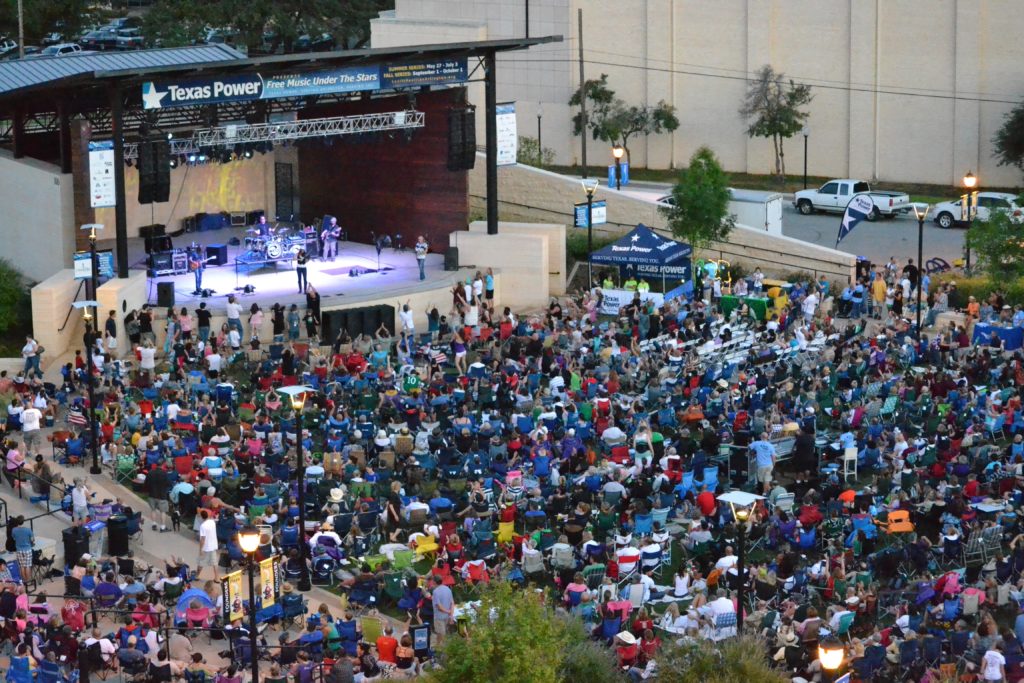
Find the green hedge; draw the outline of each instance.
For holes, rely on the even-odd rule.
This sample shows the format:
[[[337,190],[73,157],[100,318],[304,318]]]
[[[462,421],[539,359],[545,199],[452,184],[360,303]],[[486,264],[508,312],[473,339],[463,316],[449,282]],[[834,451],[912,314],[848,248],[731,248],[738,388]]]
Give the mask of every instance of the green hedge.
[[[962,308],[966,306],[969,296],[973,296],[980,301],[988,297],[995,289],[1000,289],[1004,292],[1007,302],[1011,304],[1024,303],[1024,280],[1019,280],[1007,283],[995,282],[985,277],[965,277],[961,274],[944,273],[933,278],[933,284],[955,282],[957,287],[955,296],[951,297],[949,304],[951,308]]]

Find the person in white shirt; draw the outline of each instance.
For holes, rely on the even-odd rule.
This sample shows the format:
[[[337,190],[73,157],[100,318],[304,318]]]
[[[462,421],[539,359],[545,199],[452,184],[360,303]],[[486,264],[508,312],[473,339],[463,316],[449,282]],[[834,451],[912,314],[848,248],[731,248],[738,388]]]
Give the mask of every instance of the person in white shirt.
[[[151,342],[147,341],[139,350],[140,365],[139,366],[141,370],[151,372],[155,369],[155,359],[156,351]]]
[[[981,663],[982,669],[982,679],[985,681],[1006,681],[1005,665],[1006,661],[1003,652],[1003,642],[997,641],[984,655]]]
[[[72,516],[74,521],[83,521],[88,515],[88,500],[90,493],[81,478],[75,478],[73,482],[73,488],[71,489],[72,507]]]
[[[176,402],[170,402],[165,408],[165,412],[168,422],[173,422],[176,420],[177,416],[181,409],[181,407]]]
[[[93,628],[91,637],[87,638],[84,642],[85,648],[99,642],[101,656],[104,662],[110,662],[116,652],[116,648],[113,643],[107,638],[103,637],[99,628]]]
[[[626,441],[626,434],[612,422],[604,431],[601,436],[602,440],[607,444],[612,445],[617,445]]]
[[[332,523],[323,523],[320,527],[318,531],[310,538],[309,543],[311,549],[316,547],[318,544],[320,539],[325,537],[334,541],[336,547],[340,547],[342,543],[340,536],[335,532]]]
[[[197,579],[204,566],[212,567],[214,575],[214,580],[219,580],[218,563],[217,553],[219,546],[216,531],[216,522],[205,509],[200,512],[202,520],[199,529],[199,556],[197,564]]]
[[[733,549],[730,545],[725,548],[725,555],[717,561],[715,567],[723,572],[730,569],[738,563],[738,558],[734,553]]]
[[[713,621],[720,615],[724,614],[735,613],[735,607],[732,601],[727,595],[725,589],[718,589],[716,599],[705,604],[701,609],[705,615],[709,616]]]
[[[240,338],[243,333],[240,317],[242,310],[242,306],[238,304],[234,296],[230,294],[226,308],[227,323],[230,329],[237,330]]]
[[[40,423],[43,414],[35,406],[30,406],[23,411],[21,415],[22,429],[26,455],[30,455],[39,437]]]
[[[412,500],[405,508],[405,517],[408,521],[411,517],[411,513],[416,510],[420,510],[429,511],[429,506],[427,503],[417,500]]]
[[[217,350],[213,350],[213,352],[206,357],[206,361],[208,368],[210,378],[216,379],[219,375],[222,365],[223,358]]]
[[[801,306],[805,319],[809,322],[813,321],[817,306],[819,302],[818,297],[814,292],[810,292],[804,299]]]
[[[229,330],[228,337],[228,341],[230,346],[233,351],[238,351],[241,347],[241,332],[233,327]]]

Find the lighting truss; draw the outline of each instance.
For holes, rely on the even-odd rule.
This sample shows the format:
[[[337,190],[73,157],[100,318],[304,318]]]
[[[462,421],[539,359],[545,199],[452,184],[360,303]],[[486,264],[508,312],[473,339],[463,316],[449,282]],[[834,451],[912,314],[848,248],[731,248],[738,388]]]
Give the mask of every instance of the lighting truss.
[[[228,125],[196,130],[190,138],[170,139],[170,156],[195,153],[211,147],[232,147],[237,144],[272,143],[295,140],[339,136],[421,128],[425,126],[425,113],[414,110],[303,120],[288,122]],[[124,148],[124,158],[135,160],[138,156],[138,143],[125,143]]]

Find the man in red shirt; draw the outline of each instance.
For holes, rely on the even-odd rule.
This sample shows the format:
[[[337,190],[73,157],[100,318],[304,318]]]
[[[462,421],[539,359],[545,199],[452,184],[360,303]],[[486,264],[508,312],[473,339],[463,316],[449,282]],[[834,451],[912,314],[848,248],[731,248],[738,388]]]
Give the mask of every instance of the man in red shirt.
[[[376,641],[376,645],[378,656],[378,661],[393,664],[397,664],[396,651],[398,646],[398,642],[393,636],[393,630],[392,626],[388,625],[384,627],[384,633]]]
[[[716,511],[717,503],[714,494],[706,486],[696,498],[696,503],[702,513],[706,517],[712,517]]]

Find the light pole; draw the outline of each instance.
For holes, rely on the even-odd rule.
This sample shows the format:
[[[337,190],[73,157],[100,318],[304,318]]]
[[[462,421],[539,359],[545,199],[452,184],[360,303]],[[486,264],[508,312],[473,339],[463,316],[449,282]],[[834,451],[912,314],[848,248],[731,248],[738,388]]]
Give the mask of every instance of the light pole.
[[[924,274],[923,251],[923,234],[924,222],[930,207],[926,204],[922,207],[915,203],[913,207],[914,214],[918,221],[918,270],[916,302],[916,324],[918,339],[920,339],[922,330],[921,325],[922,287]]]
[[[588,262],[588,292],[593,285],[592,261],[591,258],[592,251],[593,197],[599,184],[599,180],[595,178],[593,179],[583,179],[581,182],[584,190],[587,196],[587,240]]]
[[[259,671],[257,642],[258,630],[256,614],[255,570],[256,560],[255,555],[260,543],[260,532],[252,524],[248,524],[238,531],[237,537],[240,548],[247,558],[247,569],[249,584],[249,634],[252,682],[259,681]]]
[[[536,114],[537,120],[537,133],[538,155],[538,167],[543,165],[542,126],[541,125],[543,109],[541,103],[538,103]]]
[[[615,168],[616,188],[617,192],[621,190],[621,160],[625,151],[623,146],[619,144],[615,144],[612,149],[612,154],[615,160]]]
[[[963,178],[963,186],[968,189],[969,193],[964,195],[963,199],[966,203],[966,212],[968,228],[965,238],[965,244],[966,248],[965,271],[969,275],[971,267],[971,253],[969,241],[969,237],[970,231],[973,225],[974,215],[974,210],[976,203],[977,190],[975,189],[978,183],[977,177],[969,170]]]
[[[845,651],[842,643],[836,637],[830,636],[821,640],[818,647],[818,656],[823,672],[823,678],[826,683],[830,683],[835,680],[835,677],[843,663]]]
[[[738,548],[737,569],[738,579],[736,624],[737,622],[737,635],[742,635],[745,591],[746,586],[745,569],[746,538],[747,528],[756,505],[765,497],[737,490],[718,495],[717,500],[728,503],[738,527]]]
[[[99,306],[96,300],[74,301],[72,307],[81,310],[85,327],[85,333],[83,338],[87,359],[87,373],[86,388],[89,404],[89,409],[86,415],[88,421],[90,433],[90,449],[93,461],[89,471],[93,474],[101,474],[101,469],[99,463],[98,438],[95,420],[93,376],[94,372],[93,357],[93,351],[92,347],[95,341],[95,336],[92,325],[94,318],[90,310]]]
[[[308,553],[308,546],[305,535],[305,522],[306,518],[305,501],[305,466],[302,448],[303,428],[303,411],[307,394],[313,391],[311,387],[301,385],[286,387],[282,387],[279,392],[288,395],[295,413],[296,429],[296,470],[298,494],[297,499],[299,510],[299,549],[301,564],[300,575],[295,587],[301,591],[308,591],[312,588],[307,561]]]
[[[803,189],[808,189],[808,140],[810,132],[810,127],[805,125],[801,131],[804,141],[803,177]]]

